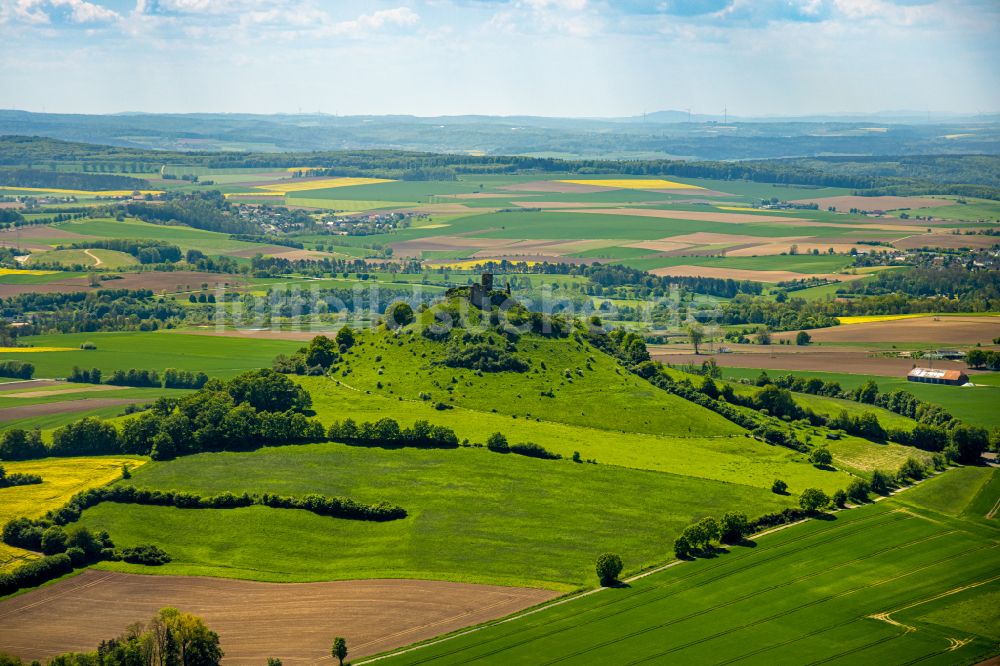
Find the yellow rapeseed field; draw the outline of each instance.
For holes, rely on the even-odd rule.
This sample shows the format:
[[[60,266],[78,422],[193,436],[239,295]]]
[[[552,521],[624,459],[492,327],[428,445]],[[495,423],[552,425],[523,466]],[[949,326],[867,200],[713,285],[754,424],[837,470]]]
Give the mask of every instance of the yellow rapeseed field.
[[[7,353],[57,352],[64,351],[73,351],[77,348],[63,347],[0,347],[0,354]]]
[[[32,275],[36,276],[41,275],[47,275],[57,273],[56,271],[25,269],[4,268],[0,268],[0,276],[9,275]]]
[[[162,194],[164,191],[156,190],[107,190],[95,191],[68,189],[48,188],[21,187],[2,186],[0,191],[21,192],[36,192],[45,193],[90,196],[130,196],[137,192],[140,194]]]
[[[837,317],[840,324],[845,325],[898,320],[925,317],[930,317],[955,316],[963,313],[916,313],[912,314],[879,315],[857,316],[851,316]],[[965,316],[1000,316],[1000,313],[965,313]]]
[[[492,261],[493,262],[499,263],[499,259],[476,259],[474,260],[448,261],[437,263],[439,262],[428,263],[427,266],[431,268],[445,268],[455,270],[463,270],[475,268],[477,266],[482,266]],[[541,262],[528,260],[515,260],[510,263],[524,264],[530,267],[536,265]]]
[[[327,178],[315,180],[308,180],[296,182],[292,181],[270,185],[259,185],[257,189],[285,194],[291,192],[307,191],[341,187],[393,182],[391,179],[339,177],[341,178]]]
[[[585,180],[561,180],[557,182],[622,189],[641,189],[645,190],[656,189],[690,189],[699,190],[706,189],[701,187],[684,183],[659,179],[609,179],[595,180],[587,179]]]
[[[113,457],[81,457],[77,458],[50,458],[40,460],[2,463],[8,473],[27,473],[39,475],[44,481],[40,484],[0,489],[0,525],[16,517],[38,518],[49,510],[60,507],[75,494],[87,489],[100,486],[120,478],[123,464],[128,463],[133,470],[146,462],[143,458]],[[0,543],[0,572],[17,566],[38,556],[34,553]]]

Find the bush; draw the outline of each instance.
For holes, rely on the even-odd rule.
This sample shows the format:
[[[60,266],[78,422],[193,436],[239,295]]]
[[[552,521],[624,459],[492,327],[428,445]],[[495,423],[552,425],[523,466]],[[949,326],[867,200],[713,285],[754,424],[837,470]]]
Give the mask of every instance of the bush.
[[[10,594],[22,588],[33,587],[71,572],[73,568],[73,563],[70,557],[64,553],[44,557],[30,562],[16,569],[12,573],[0,574],[0,596]]]
[[[862,504],[869,501],[869,497],[870,487],[869,483],[862,479],[853,479],[849,485],[845,493],[847,499],[856,504]]]
[[[35,370],[34,364],[28,362],[13,360],[8,360],[4,361],[0,361],[0,377],[4,377],[22,379],[31,379]]]
[[[596,572],[601,585],[605,586],[609,586],[615,583],[623,568],[623,564],[621,559],[618,555],[611,553],[604,553],[597,558],[596,565]]]
[[[819,466],[827,466],[831,465],[833,458],[829,450],[825,447],[820,446],[814,449],[811,453],[809,458],[812,463]]]
[[[157,566],[165,564],[171,561],[170,556],[156,545],[146,544],[142,544],[131,547],[122,548],[116,555],[123,561],[134,564],[140,564],[150,566]]]
[[[847,494],[843,489],[839,489],[833,494],[831,502],[838,508],[844,509],[847,499]]]
[[[780,479],[776,479],[772,484],[771,491],[776,494],[787,494],[787,483]]]
[[[501,372],[505,371],[524,372],[528,370],[528,364],[498,346],[484,343],[467,345],[450,349],[442,363],[449,367],[463,368],[485,372]]]
[[[33,474],[19,473],[7,474],[4,467],[0,464],[0,488],[28,485],[33,485],[42,483],[41,477]]]
[[[562,459],[561,454],[550,452],[540,445],[530,442],[514,444],[509,446],[509,452],[525,456],[543,459]]]
[[[802,491],[799,500],[800,507],[804,510],[811,513],[818,511],[830,504],[830,498],[822,490],[814,488],[808,488]]]
[[[739,543],[746,536],[750,534],[750,525],[746,514],[741,513],[731,512],[725,514],[720,522],[720,540],[725,543]]]
[[[45,457],[49,454],[41,438],[40,430],[27,431],[17,428],[5,431],[0,437],[0,460],[25,460]]]
[[[43,532],[40,545],[43,553],[47,555],[54,555],[65,551],[67,547],[67,536],[63,528],[57,525],[53,525]]]
[[[501,453],[508,453],[510,449],[507,439],[502,433],[497,432],[492,434],[487,440],[486,445],[489,450]]]

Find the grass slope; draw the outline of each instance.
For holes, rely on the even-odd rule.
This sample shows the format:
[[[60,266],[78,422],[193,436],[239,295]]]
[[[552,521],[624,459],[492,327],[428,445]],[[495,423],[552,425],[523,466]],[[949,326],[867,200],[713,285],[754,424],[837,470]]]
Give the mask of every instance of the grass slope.
[[[511,442],[531,441],[569,458],[576,450],[585,459],[595,459],[601,464],[660,471],[769,489],[775,477],[785,480],[794,493],[806,487],[819,487],[829,492],[846,486],[851,479],[845,474],[820,470],[807,463],[804,455],[738,435],[708,436],[697,434],[693,436],[652,435],[636,432],[610,432],[603,428],[524,418],[513,419],[509,415],[460,407],[438,412],[429,402],[406,400],[356,391],[325,378],[303,377],[297,380],[312,394],[314,411],[323,423],[352,418],[359,422],[372,421],[390,415],[406,427],[421,419],[453,428],[460,438],[482,443],[493,433],[502,431]],[[868,448],[880,448],[869,443]]]
[[[995,565],[999,548],[996,530],[901,509],[896,500],[890,500],[757,538],[756,548],[735,547],[719,557],[687,563],[603,592],[381,661],[388,665],[421,664],[690,663],[888,663],[971,664],[996,654],[1000,630],[994,620],[1000,586]]]
[[[530,363],[529,371],[485,373],[480,377],[472,370],[441,365],[452,342],[436,342],[408,332],[398,335],[383,328],[364,332],[359,343],[348,352],[336,378],[352,388],[391,398],[418,399],[420,393],[429,394],[431,402],[438,402],[525,418],[532,418],[617,431],[693,436],[743,434],[742,429],[712,412],[680,398],[671,395],[630,374],[612,358],[584,341],[578,342],[571,338],[551,339],[527,334],[518,341],[516,356]],[[554,397],[542,396],[542,391],[553,391]]]
[[[737,507],[754,515],[790,504],[792,500],[761,489],[668,474],[559,461],[544,461],[465,447],[456,450],[370,449],[333,443],[268,449],[250,453],[211,453],[146,465],[132,480],[137,486],[206,492],[272,492],[300,495],[312,492],[349,496],[364,502],[387,500],[404,506],[410,514],[406,519],[384,523],[331,519],[306,512],[255,507],[231,510],[196,510],[105,504],[84,512],[83,524],[109,531],[119,544],[159,543],[174,559],[156,572],[207,575],[279,581],[391,577],[412,577],[532,585],[562,589],[592,583],[594,558],[607,549],[623,552],[632,571],[665,560],[672,539],[691,519]],[[147,573],[149,569],[116,563],[100,566]]]

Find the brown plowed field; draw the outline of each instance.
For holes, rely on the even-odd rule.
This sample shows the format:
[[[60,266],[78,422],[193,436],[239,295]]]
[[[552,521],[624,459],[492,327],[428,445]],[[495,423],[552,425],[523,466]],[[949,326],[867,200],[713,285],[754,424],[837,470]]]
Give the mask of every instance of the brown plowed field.
[[[0,383],[0,391],[24,390],[26,389],[47,387],[56,386],[68,386],[68,383],[55,380],[25,380],[23,381],[17,381]]]
[[[920,234],[907,236],[893,242],[893,246],[902,249],[918,249],[926,246],[931,247],[954,249],[967,247],[972,248],[988,248],[1000,243],[1000,237],[978,234],[942,234]]]
[[[769,283],[774,283],[809,277],[817,277],[840,281],[847,281],[861,278],[864,275],[820,274],[811,274],[807,275],[790,271],[772,270],[757,270],[726,268],[714,266],[708,267],[685,265],[681,265],[650,270],[650,273],[659,276],[728,278],[736,280],[748,280]]]
[[[881,196],[872,197],[858,196],[837,196],[831,197],[798,200],[791,203],[809,204],[814,202],[823,210],[832,205],[840,212],[847,212],[853,208],[865,211],[886,211],[904,209],[915,209],[951,205],[955,203],[953,200],[922,197]]]
[[[64,651],[93,651],[101,640],[120,634],[130,623],[149,620],[159,609],[168,605],[199,616],[219,635],[227,664],[263,664],[269,656],[280,657],[285,665],[328,663],[333,636],[345,636],[352,660],[503,616],[556,597],[557,593],[545,590],[418,580],[371,580],[281,584],[182,576],[147,576],[88,570],[78,576],[0,603],[0,650],[23,658],[44,660]]]
[[[17,419],[56,414],[70,413],[126,404],[144,402],[141,398],[119,398],[115,399],[107,398],[86,398],[84,399],[63,401],[4,408],[0,409],[0,423]]]
[[[815,342],[921,342],[959,345],[980,343],[987,344],[1000,335],[1000,317],[952,316],[928,317],[862,323],[810,330],[810,334]],[[775,338],[794,338],[797,332],[776,333]]]
[[[157,292],[165,290],[169,292],[195,290],[200,290],[203,283],[208,283],[210,290],[227,284],[232,288],[245,282],[245,278],[217,273],[182,271],[166,272],[116,273],[121,279],[105,281],[96,289],[150,289]],[[0,299],[25,293],[63,293],[92,290],[86,277],[79,277],[55,281],[43,284],[0,284]]]
[[[698,365],[712,357],[720,367],[755,368],[771,370],[809,371],[904,377],[914,365],[926,365],[927,361],[919,361],[903,358],[870,357],[867,351],[807,351],[791,353],[776,353],[772,355],[767,352],[768,347],[760,347],[760,353],[732,353],[708,355],[703,353],[697,356],[691,352],[681,353],[662,347],[654,347],[649,350],[653,359],[682,366],[691,363]],[[972,375],[964,363],[934,360],[934,368],[961,370]]]

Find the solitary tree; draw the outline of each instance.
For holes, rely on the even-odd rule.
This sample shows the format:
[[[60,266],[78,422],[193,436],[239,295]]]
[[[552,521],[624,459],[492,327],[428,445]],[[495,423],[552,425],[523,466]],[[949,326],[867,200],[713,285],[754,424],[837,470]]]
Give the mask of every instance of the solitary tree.
[[[787,491],[787,483],[780,479],[776,479],[773,483],[771,489],[773,493],[780,494],[785,494]]]
[[[803,331],[799,331],[796,336],[796,345],[801,346],[810,344],[811,340],[811,336],[807,332]]]
[[[333,643],[331,653],[333,657],[338,659],[340,666],[343,666],[343,663],[348,654],[348,650],[346,640],[342,637],[336,637]]]
[[[815,464],[821,466],[828,466],[832,463],[833,459],[832,455],[826,447],[820,446],[813,450],[810,455],[810,461]]]
[[[801,508],[807,511],[812,512],[818,511],[829,504],[830,498],[822,490],[814,488],[808,488],[802,491],[799,501]]]
[[[694,348],[695,355],[699,354],[699,346],[705,338],[705,332],[703,327],[695,321],[688,326],[688,336]]]
[[[613,584],[624,567],[621,559],[618,555],[611,553],[604,553],[596,560],[596,572],[601,584],[607,586]]]

